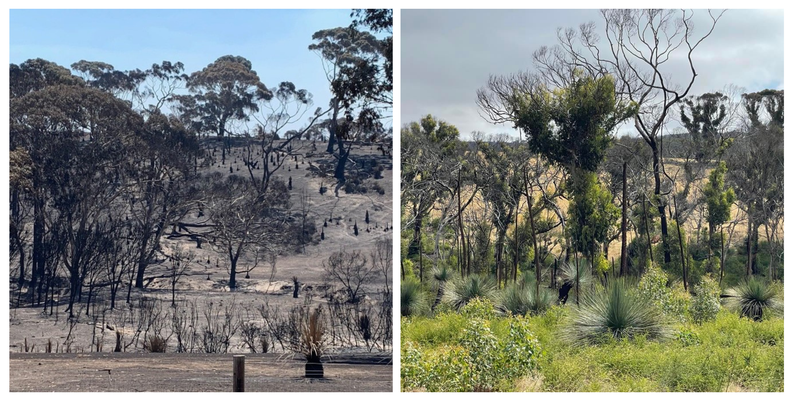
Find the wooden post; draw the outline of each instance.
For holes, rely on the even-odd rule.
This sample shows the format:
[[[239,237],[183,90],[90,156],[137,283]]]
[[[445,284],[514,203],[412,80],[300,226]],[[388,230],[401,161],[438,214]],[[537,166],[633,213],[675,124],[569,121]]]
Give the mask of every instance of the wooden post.
[[[245,355],[233,355],[233,392],[245,392]]]

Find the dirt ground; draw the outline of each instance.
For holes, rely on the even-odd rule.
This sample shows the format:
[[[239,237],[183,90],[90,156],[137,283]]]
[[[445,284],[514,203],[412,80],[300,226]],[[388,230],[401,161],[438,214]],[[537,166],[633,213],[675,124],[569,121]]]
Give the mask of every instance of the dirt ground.
[[[56,354],[32,353],[10,353],[10,392],[223,392],[232,390],[232,355],[115,353]],[[324,364],[325,379],[304,379],[304,361],[287,359],[273,354],[246,355],[245,366],[245,392],[375,392],[392,390],[392,369],[391,360],[356,356],[328,360]]]

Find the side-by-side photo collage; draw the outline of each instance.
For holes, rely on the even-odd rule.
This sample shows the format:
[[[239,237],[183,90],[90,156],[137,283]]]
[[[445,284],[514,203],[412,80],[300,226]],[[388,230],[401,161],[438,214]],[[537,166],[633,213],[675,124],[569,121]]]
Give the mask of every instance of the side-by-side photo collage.
[[[13,398],[28,393],[326,392],[361,398],[382,392],[400,399],[428,392],[547,392],[587,398],[594,392],[702,392],[791,393],[795,358],[783,339],[794,321],[791,290],[785,297],[786,265],[784,165],[785,5],[762,4],[763,9],[591,8],[609,5],[576,4],[553,10],[535,2],[494,9],[421,9],[398,0],[376,8],[348,8],[346,3],[274,10],[267,3],[220,10],[189,4],[169,8],[109,9],[63,4],[10,6],[7,19],[9,69],[3,193],[11,209],[5,227],[7,326],[6,390]]]

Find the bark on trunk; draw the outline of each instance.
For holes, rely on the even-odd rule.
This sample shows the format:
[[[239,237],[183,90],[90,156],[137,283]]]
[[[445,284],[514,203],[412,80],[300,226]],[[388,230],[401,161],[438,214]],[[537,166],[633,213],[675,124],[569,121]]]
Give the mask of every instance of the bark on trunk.
[[[628,274],[627,267],[627,233],[626,235],[627,227],[627,162],[623,162],[623,173],[622,178],[623,182],[622,187],[622,210],[621,233],[621,252],[620,263],[621,261],[620,270],[620,276],[624,276]]]

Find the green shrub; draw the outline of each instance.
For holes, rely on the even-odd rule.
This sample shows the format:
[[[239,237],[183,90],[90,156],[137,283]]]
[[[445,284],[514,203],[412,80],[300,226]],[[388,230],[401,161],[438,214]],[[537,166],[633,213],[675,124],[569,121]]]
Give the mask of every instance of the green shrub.
[[[668,283],[668,275],[656,265],[652,265],[648,271],[642,276],[638,284],[637,293],[645,302],[648,302],[661,311],[664,315],[676,318],[681,321],[685,321],[689,309],[690,301],[690,297],[682,290],[676,287],[670,287]]]
[[[715,318],[720,308],[720,289],[716,279],[708,275],[701,279],[699,283],[695,285],[694,290],[695,294],[692,299],[691,308],[692,317],[694,321],[700,323],[712,320]]]
[[[476,297],[471,300],[458,311],[468,319],[481,319],[486,320],[491,319],[496,316],[495,308],[492,302],[488,298],[480,297]]]

